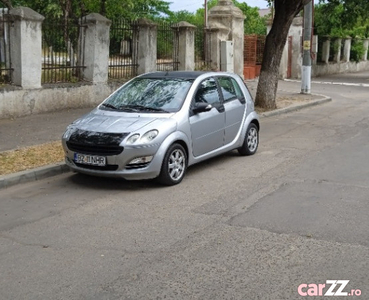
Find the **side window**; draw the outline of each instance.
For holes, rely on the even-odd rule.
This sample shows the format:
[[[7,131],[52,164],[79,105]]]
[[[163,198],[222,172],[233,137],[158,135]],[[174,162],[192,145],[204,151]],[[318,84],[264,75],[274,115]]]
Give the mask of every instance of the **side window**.
[[[208,103],[214,106],[216,106],[220,104],[220,97],[218,91],[216,82],[214,78],[210,78],[205,80],[199,85],[199,89],[197,91],[195,95],[195,103]]]
[[[244,96],[242,92],[240,87],[235,79],[232,78],[231,80],[235,88],[235,91],[238,99],[244,98]]]
[[[223,96],[223,98],[225,102],[231,100],[239,98],[241,93],[240,94],[240,89],[236,82],[231,78],[227,77],[219,77],[218,80]],[[237,93],[237,89],[238,88],[238,91]],[[237,84],[237,88],[236,88],[236,86]]]

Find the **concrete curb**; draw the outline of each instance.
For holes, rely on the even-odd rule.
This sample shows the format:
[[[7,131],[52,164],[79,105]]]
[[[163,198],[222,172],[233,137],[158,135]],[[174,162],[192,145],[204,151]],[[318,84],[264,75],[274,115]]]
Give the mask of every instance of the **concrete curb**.
[[[0,189],[2,189],[17,185],[18,184],[31,182],[62,174],[70,171],[67,166],[64,162],[60,162],[60,163],[37,168],[16,173],[8,175],[0,176]],[[322,98],[306,103],[280,109],[259,114],[262,117],[269,117],[283,114],[299,110],[305,108],[310,107],[328,102],[332,100],[332,98],[321,95],[316,96],[322,96]]]
[[[275,110],[268,112],[258,114],[262,117],[269,117],[284,114],[291,112],[297,111],[302,109],[322,104],[332,101],[332,99],[333,98],[322,95],[315,95],[317,96],[321,96],[322,98],[315,100],[312,101],[307,103],[299,104],[292,106]]]
[[[69,167],[63,162],[60,163],[46,166],[45,166],[29,170],[27,170],[12,174],[8,175],[0,176],[0,189],[7,188],[18,184],[30,182],[58,175],[65,173],[69,171]]]

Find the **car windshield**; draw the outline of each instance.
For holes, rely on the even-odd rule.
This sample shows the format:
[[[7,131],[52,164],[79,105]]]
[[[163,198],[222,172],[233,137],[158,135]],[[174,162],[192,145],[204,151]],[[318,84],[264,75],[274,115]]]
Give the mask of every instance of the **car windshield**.
[[[124,111],[157,112],[177,112],[181,107],[189,89],[191,87],[193,80],[173,78],[136,78],[119,89],[102,103],[102,108],[105,109]]]

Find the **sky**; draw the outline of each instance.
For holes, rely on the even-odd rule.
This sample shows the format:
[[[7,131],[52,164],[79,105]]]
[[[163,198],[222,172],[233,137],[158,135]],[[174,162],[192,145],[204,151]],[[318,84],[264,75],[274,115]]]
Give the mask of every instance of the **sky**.
[[[170,6],[171,11],[187,10],[188,11],[192,12],[196,12],[197,9],[202,8],[205,2],[205,0],[168,0],[168,2],[173,2]],[[263,0],[247,0],[241,1],[243,0],[237,0],[240,2],[244,2],[248,4],[249,6],[253,7],[266,8],[267,6],[267,1]]]

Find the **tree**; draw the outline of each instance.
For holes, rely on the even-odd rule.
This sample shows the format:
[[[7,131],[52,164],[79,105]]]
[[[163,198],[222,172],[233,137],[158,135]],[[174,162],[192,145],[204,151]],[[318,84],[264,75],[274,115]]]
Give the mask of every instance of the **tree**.
[[[61,16],[76,18],[89,13],[100,13],[108,18],[123,17],[133,19],[145,16],[145,17],[159,15],[161,14],[166,15],[170,14],[169,7],[169,2],[162,0],[82,0],[4,0],[0,0],[0,3],[9,8],[19,6],[25,6],[32,9],[46,17],[63,17]]]
[[[347,1],[335,4],[333,2],[321,3],[315,6],[315,32],[320,36],[327,36],[343,38],[349,36],[353,38],[365,38],[369,37],[369,15],[367,10],[362,10],[362,5],[358,8],[353,5],[353,1],[349,6]],[[354,18],[352,18],[352,14],[356,14]],[[349,9],[350,13],[346,13]]]
[[[310,0],[274,0],[274,12],[275,14],[271,30],[267,36],[264,50],[263,59],[256,96],[255,103],[258,106],[263,108],[272,109],[276,108],[276,95],[278,84],[279,68],[282,55],[290,27],[294,18]]]

